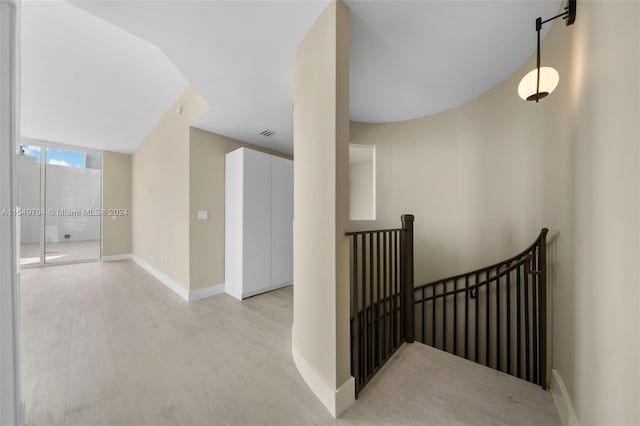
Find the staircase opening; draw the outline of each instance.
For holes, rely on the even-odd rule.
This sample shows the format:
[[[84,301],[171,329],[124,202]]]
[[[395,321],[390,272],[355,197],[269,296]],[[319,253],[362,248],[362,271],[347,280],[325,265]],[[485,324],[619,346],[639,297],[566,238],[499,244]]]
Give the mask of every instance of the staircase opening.
[[[549,231],[545,228],[528,248],[519,254],[501,262],[477,270],[417,286],[414,290],[415,326],[415,340],[447,352],[473,361],[539,385],[547,390],[546,365],[546,236]]]
[[[402,215],[402,228],[352,232],[347,233],[351,240],[350,258],[351,268],[351,370],[356,382],[356,396],[399,348],[405,343],[419,342],[484,365],[539,385],[544,389],[548,389],[546,356],[547,326],[546,287],[546,228],[542,230],[534,242],[522,252],[501,262],[479,269],[414,287],[413,215]]]

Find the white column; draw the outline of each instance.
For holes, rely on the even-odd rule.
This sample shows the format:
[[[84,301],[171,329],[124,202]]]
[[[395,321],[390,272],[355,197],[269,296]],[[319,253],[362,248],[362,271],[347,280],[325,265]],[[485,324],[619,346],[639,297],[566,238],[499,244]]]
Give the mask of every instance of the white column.
[[[17,425],[23,423],[20,387],[20,361],[19,324],[20,304],[19,300],[16,217],[8,214],[17,204],[17,183],[16,162],[19,115],[18,111],[19,97],[19,56],[17,52],[19,45],[19,2],[15,0],[0,0],[0,224],[0,425]]]

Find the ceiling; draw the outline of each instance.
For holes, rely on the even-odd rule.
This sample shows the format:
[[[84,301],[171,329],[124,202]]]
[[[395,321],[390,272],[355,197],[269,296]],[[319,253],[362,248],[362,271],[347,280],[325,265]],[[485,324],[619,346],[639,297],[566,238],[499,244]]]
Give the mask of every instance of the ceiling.
[[[191,2],[170,1],[166,2],[99,1],[73,2],[78,6],[112,23],[157,45],[167,54],[211,108],[195,123],[197,127],[283,152],[292,153],[293,128],[292,117],[292,76],[295,53],[301,41],[329,1],[213,1]],[[266,128],[276,132],[267,138],[260,135]]]
[[[25,41],[26,71],[33,73],[24,81],[25,101],[40,114],[32,114],[24,124],[44,132],[48,126],[67,127],[68,132],[84,135],[66,138],[70,143],[91,134],[109,137],[112,143],[124,143],[126,151],[133,151],[153,125],[172,104],[186,84],[192,84],[211,108],[195,125],[201,128],[287,153],[292,153],[292,70],[297,47],[329,1],[211,1],[191,2],[109,1],[73,2],[73,4],[107,22],[88,21],[66,29],[66,18],[42,12],[36,26],[53,27],[44,36],[44,47]],[[537,16],[550,17],[560,9],[560,0],[527,1],[523,0],[497,1],[476,0],[460,1],[358,1],[345,1],[351,10],[351,118],[358,121],[379,122],[404,120],[428,115],[457,106],[490,89],[516,71],[535,50],[534,20]],[[83,133],[75,129],[77,110],[85,110],[82,116],[101,115],[81,125]],[[258,134],[267,128],[275,134],[267,138]],[[121,135],[112,135],[113,126],[120,126]],[[53,104],[70,115],[51,111]],[[34,23],[28,16],[23,25],[25,29]],[[159,47],[170,60],[165,57],[149,43]],[[65,29],[54,23],[65,22]]]
[[[350,108],[352,121],[384,122],[405,120],[429,115],[455,107],[485,92],[510,76],[534,53],[536,45],[535,19],[539,16],[550,17],[556,14],[560,8],[560,1],[528,1],[524,0],[494,1],[481,0],[407,1],[347,1],[351,11],[350,80]],[[549,23],[543,29],[543,36],[550,29]]]
[[[188,82],[171,61],[158,47],[67,3],[61,2],[22,2],[21,111],[21,133],[23,137],[92,149],[131,152],[141,143],[169,107],[188,86]]]

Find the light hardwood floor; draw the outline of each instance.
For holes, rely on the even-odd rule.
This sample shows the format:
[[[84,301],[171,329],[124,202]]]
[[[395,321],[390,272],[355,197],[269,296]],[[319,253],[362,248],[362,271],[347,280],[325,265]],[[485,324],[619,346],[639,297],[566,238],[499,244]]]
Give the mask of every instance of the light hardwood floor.
[[[215,296],[193,304],[187,304],[131,261],[93,263],[24,270],[22,276],[23,331],[22,335],[23,385],[28,425],[197,425],[418,424],[448,425],[453,424],[525,424],[558,425],[559,421],[549,394],[532,385],[419,344],[405,345],[361,394],[360,399],[337,420],[333,419],[307,387],[297,372],[290,354],[290,330],[292,322],[292,287],[254,297],[241,302],[225,295]]]
[[[50,242],[45,243],[46,253],[46,263],[70,262],[74,261],[100,259],[100,240],[82,240],[80,241],[72,241]],[[23,243],[21,246],[21,257],[20,261],[21,265],[32,265],[40,263],[41,249],[39,243]]]

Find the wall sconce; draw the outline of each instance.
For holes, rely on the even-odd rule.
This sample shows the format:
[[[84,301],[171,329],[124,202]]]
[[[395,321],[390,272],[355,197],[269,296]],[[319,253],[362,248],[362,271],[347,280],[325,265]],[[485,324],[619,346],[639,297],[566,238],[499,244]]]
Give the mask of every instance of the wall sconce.
[[[518,93],[521,98],[528,101],[534,101],[538,102],[554,91],[559,82],[559,74],[553,67],[541,67],[540,62],[540,32],[542,25],[561,17],[566,20],[566,26],[572,25],[575,21],[576,15],[577,0],[569,0],[564,12],[553,17],[543,21],[541,17],[536,18],[537,46],[537,64],[536,68],[525,75],[522,79],[518,87]]]

